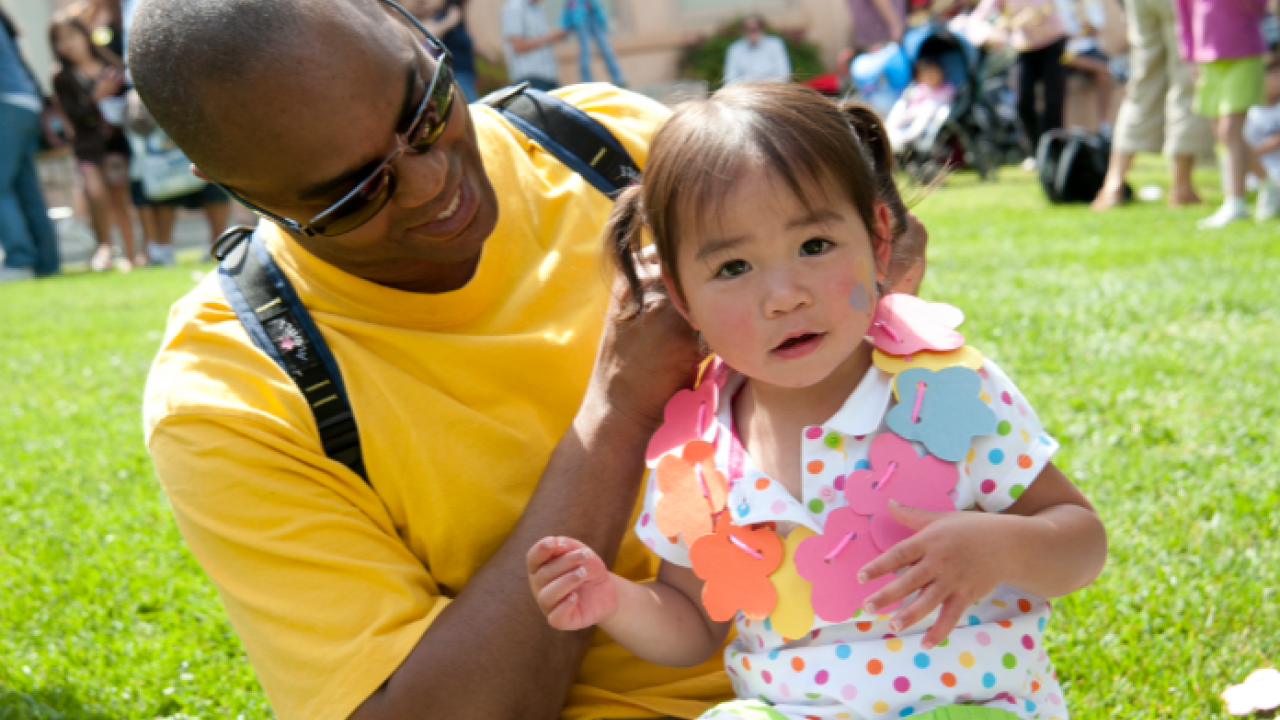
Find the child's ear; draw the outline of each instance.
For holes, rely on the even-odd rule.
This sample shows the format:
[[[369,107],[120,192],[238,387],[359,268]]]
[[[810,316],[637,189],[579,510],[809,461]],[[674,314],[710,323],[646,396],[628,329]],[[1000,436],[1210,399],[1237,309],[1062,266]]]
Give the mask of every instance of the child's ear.
[[[874,244],[873,249],[876,261],[877,273],[877,280],[883,280],[887,279],[892,256],[893,244],[892,220],[889,208],[885,203],[877,203],[874,208],[875,220],[874,236],[881,239],[880,242]]]
[[[661,271],[661,277],[667,293],[674,307],[695,331],[700,331],[696,323],[690,313],[687,306],[678,293],[674,281],[667,270],[664,266]]]

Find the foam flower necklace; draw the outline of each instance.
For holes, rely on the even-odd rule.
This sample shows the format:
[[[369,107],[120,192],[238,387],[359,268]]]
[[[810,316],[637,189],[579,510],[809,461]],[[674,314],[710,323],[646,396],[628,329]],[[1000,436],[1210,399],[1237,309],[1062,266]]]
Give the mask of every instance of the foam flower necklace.
[[[856,578],[862,567],[914,533],[888,516],[889,501],[940,512],[956,510],[949,494],[959,478],[955,463],[965,457],[974,437],[996,432],[996,415],[984,402],[978,373],[984,358],[955,330],[964,320],[963,312],[947,304],[926,302],[910,295],[890,294],[879,301],[868,336],[874,343],[873,364],[892,376],[896,403],[885,418],[889,429],[871,443],[869,466],[851,473],[844,488],[847,505],[829,513],[821,534],[801,526],[782,539],[768,522],[745,527],[735,525],[726,509],[727,497],[743,473],[744,452],[736,437],[728,436],[728,478],[714,467],[718,427],[714,419],[729,369],[717,358],[705,368],[695,389],[678,391],[665,408],[663,425],[650,442],[646,456],[662,494],[654,511],[655,524],[665,536],[684,538],[695,574],[705,581],[702,599],[710,618],[727,622],[739,612],[754,620],[768,619],[784,638],[801,637],[811,629],[815,618],[838,623],[851,619],[870,595],[894,579],[889,575],[861,584]],[[927,452],[920,456],[911,441],[919,442]]]

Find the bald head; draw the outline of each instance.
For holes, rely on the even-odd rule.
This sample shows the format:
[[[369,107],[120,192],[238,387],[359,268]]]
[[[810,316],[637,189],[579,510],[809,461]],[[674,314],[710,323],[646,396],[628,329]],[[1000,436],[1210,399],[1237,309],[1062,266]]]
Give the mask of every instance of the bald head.
[[[244,109],[252,98],[271,85],[302,77],[301,72],[315,65],[317,54],[342,54],[348,47],[357,47],[388,21],[377,0],[142,0],[135,15],[127,54],[131,74],[140,96],[157,121],[197,165],[209,170],[224,162],[221,116]],[[337,33],[350,41],[336,44],[332,41]]]

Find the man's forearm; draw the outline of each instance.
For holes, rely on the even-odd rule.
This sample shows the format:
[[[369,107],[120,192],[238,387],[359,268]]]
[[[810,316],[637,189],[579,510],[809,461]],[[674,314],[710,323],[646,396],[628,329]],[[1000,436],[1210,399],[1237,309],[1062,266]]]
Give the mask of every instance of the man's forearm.
[[[554,42],[556,36],[554,34],[536,38],[508,37],[513,50],[518,53],[527,52],[541,48]]]
[[[590,629],[570,634],[549,627],[528,589],[524,556],[534,543],[549,535],[571,536],[591,546],[608,564],[614,561],[636,500],[645,447],[652,430],[631,418],[586,403],[573,426],[557,446],[519,523],[496,553],[433,624],[388,682],[353,714],[353,720],[431,718],[503,720],[557,718],[590,639]]]

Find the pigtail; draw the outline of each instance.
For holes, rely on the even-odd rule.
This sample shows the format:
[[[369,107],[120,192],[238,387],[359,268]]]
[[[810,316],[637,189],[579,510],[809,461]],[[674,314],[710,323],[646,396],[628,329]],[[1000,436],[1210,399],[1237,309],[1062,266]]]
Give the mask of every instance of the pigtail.
[[[644,225],[643,188],[637,184],[624,190],[616,199],[604,231],[605,245],[605,254],[622,274],[627,284],[626,296],[622,300],[623,317],[634,317],[642,311],[644,294],[637,267]]]

